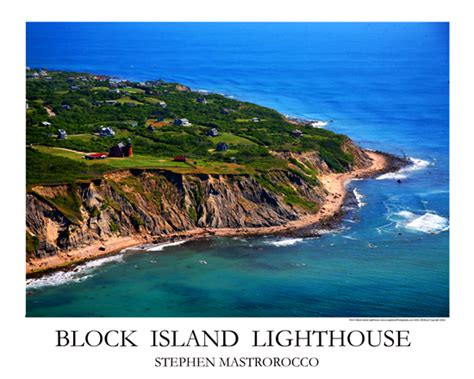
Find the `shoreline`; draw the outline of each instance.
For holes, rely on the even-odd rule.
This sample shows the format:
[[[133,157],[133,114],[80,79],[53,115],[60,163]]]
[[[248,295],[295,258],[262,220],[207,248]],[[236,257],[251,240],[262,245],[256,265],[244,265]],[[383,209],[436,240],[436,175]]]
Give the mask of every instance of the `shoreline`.
[[[343,214],[342,208],[347,198],[347,186],[351,180],[375,177],[384,173],[396,171],[408,164],[406,160],[383,152],[366,150],[365,153],[372,159],[372,165],[344,173],[333,173],[322,175],[319,179],[328,193],[318,212],[314,214],[305,215],[296,220],[290,221],[282,225],[265,227],[231,228],[197,228],[154,237],[151,241],[149,236],[136,236],[118,237],[103,241],[99,241],[85,247],[69,251],[61,252],[49,257],[32,259],[26,262],[26,278],[35,278],[51,272],[61,270],[69,270],[88,261],[97,259],[120,253],[126,248],[137,247],[146,244],[155,244],[185,239],[190,240],[213,237],[223,237],[242,236],[249,237],[265,235],[297,235],[303,237],[319,235],[313,230],[318,226],[328,229],[334,229],[339,222]]]

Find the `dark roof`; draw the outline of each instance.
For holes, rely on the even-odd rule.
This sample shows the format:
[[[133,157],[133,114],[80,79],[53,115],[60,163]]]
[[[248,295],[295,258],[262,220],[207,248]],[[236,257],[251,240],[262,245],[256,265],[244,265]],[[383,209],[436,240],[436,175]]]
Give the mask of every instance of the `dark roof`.
[[[229,145],[223,142],[218,142],[216,146],[216,150],[219,151],[227,150],[229,149]]]

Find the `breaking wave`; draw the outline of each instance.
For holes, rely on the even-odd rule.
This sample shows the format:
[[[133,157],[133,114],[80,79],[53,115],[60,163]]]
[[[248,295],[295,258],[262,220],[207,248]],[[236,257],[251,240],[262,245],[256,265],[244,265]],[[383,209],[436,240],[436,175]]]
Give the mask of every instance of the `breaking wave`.
[[[407,229],[428,233],[436,234],[445,231],[449,229],[449,222],[447,218],[438,215],[434,213],[428,212],[421,215],[408,211],[400,211],[395,214],[396,220],[396,227],[403,227]]]
[[[168,247],[173,246],[177,246],[183,244],[187,242],[187,240],[182,240],[178,241],[160,244],[147,249],[146,251],[161,251]]]
[[[407,167],[405,167],[396,172],[383,174],[375,179],[380,180],[402,180],[407,178],[410,173],[423,169],[429,166],[430,162],[421,159],[413,158],[408,159],[413,163]]]
[[[361,200],[365,197],[365,196],[360,193],[355,187],[353,190],[353,193],[357,201],[358,207],[360,208],[366,205],[366,203]]]
[[[28,279],[26,282],[26,289],[29,290],[49,286],[55,286],[72,282],[81,282],[93,276],[93,272],[99,267],[105,264],[114,262],[118,263],[123,262],[123,256],[120,254],[87,262],[78,266],[73,269],[65,271],[59,271],[36,278]]]
[[[313,122],[312,121],[310,125],[314,128],[321,128],[328,125],[328,122],[319,120],[317,120]]]
[[[278,247],[283,247],[290,246],[294,245],[303,241],[303,238],[283,238],[285,239],[281,239],[272,241],[267,241],[264,243]]]

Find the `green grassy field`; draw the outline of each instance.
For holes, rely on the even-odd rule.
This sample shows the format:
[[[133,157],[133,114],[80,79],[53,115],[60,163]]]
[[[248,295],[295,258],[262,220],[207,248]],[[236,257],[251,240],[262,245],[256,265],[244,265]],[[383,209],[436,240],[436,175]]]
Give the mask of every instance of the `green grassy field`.
[[[36,145],[32,148],[44,154],[62,157],[81,162],[89,166],[98,165],[102,166],[105,165],[113,169],[144,168],[163,169],[167,169],[174,172],[185,173],[231,174],[237,174],[243,172],[243,166],[235,164],[220,162],[208,161],[197,159],[193,159],[186,162],[174,162],[172,157],[166,158],[161,158],[139,154],[135,154],[131,157],[121,158],[107,158],[99,160],[87,160],[83,158],[85,154],[81,152],[61,148]]]
[[[94,91],[108,91],[109,89],[108,87],[100,86],[95,86],[97,87],[92,87],[91,90]]]
[[[74,180],[98,176],[103,172],[124,168],[161,168],[179,172],[204,173],[252,173],[273,170],[300,170],[302,175],[312,174],[312,170],[300,162],[289,162],[271,152],[278,150],[286,150],[294,152],[314,151],[335,171],[342,172],[350,167],[354,158],[342,148],[346,137],[323,129],[305,128],[303,137],[293,138],[292,131],[296,128],[275,110],[212,93],[206,95],[207,104],[198,103],[198,99],[204,95],[191,91],[179,91],[176,83],[153,81],[142,83],[124,82],[118,85],[109,80],[98,80],[91,74],[54,71],[49,71],[53,80],[27,78],[26,89],[29,108],[26,112],[26,145],[36,147],[29,150],[30,182]],[[83,159],[84,152],[107,152],[110,146],[128,138],[132,139],[134,154],[132,158],[119,159],[113,158],[97,161],[90,161]],[[110,138],[99,138],[98,132],[101,125],[113,127],[116,135]],[[187,118],[193,126],[184,127],[171,125],[174,119]],[[172,156],[185,155],[191,164],[172,162]],[[225,152],[215,152],[218,142],[227,143],[231,148]],[[68,135],[68,139],[60,140],[55,136],[58,129],[64,129]],[[219,136],[211,137],[206,134],[212,128],[217,128]],[[49,117],[45,106],[54,111],[55,117]],[[52,123],[50,128],[44,127],[41,123],[48,120]],[[164,101],[169,106],[162,108],[159,101]],[[146,129],[151,124],[157,128],[153,131]],[[256,117],[261,122],[252,122]]]
[[[152,104],[157,104],[161,101],[159,99],[151,97],[144,97],[144,101],[147,103]]]
[[[141,94],[145,92],[143,89],[131,87],[128,87],[120,89],[120,92],[127,92],[131,94]]]
[[[87,141],[91,140],[94,136],[95,135],[89,134],[83,133],[85,134],[68,135],[68,137],[66,138],[73,140],[78,140]]]
[[[119,104],[125,104],[130,103],[138,105],[143,105],[143,103],[132,99],[128,96],[124,96],[117,100]]]
[[[228,144],[241,145],[255,145],[255,143],[243,137],[238,136],[234,134],[226,132],[221,133],[216,137],[212,137],[212,141],[216,143],[223,142]]]

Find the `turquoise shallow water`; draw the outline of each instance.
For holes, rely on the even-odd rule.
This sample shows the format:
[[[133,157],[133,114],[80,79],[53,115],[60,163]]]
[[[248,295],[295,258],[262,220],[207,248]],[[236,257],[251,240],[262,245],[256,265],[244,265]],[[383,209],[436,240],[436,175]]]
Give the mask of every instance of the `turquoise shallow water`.
[[[31,66],[102,73],[137,80],[162,78],[260,103],[294,116],[335,120],[328,126],[333,130],[347,134],[363,146],[406,155],[415,159],[413,168],[378,180],[353,181],[349,187],[359,196],[360,206],[354,205],[336,233],[324,234],[321,238],[301,240],[268,238],[236,239],[230,238],[191,242],[151,252],[127,253],[83,266],[75,273],[60,273],[28,284],[27,316],[228,316],[449,317],[449,31],[447,24],[119,24],[27,24],[27,64]]]

